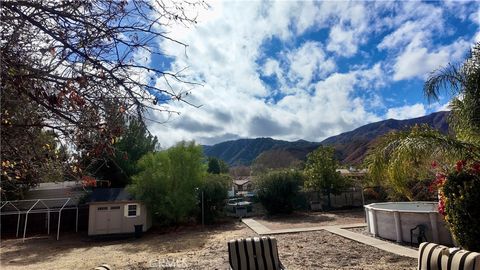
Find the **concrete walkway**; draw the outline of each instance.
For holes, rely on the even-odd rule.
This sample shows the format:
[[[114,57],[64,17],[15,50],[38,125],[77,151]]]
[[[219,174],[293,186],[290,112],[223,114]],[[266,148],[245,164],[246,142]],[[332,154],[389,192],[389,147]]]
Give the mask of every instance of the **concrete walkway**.
[[[245,218],[247,219],[242,219],[242,222],[255,232],[260,235],[269,234],[270,231],[271,233],[271,230],[262,224],[253,219],[249,218]]]
[[[375,247],[382,250],[396,254],[402,256],[413,258],[417,258],[418,254],[418,251],[413,249],[376,238],[368,236],[341,228],[332,226],[331,228],[326,228],[325,230],[330,232],[344,237],[361,243]]]
[[[271,235],[275,234],[280,234],[293,233],[306,232],[313,231],[326,230],[330,228],[336,228],[340,226],[338,225],[333,225],[335,226],[329,225],[331,226],[320,226],[312,227],[296,228],[284,229],[270,230],[267,232],[262,233],[265,234]],[[349,228],[362,227],[366,226],[366,223],[356,223],[354,224],[342,225],[341,228]]]
[[[251,218],[246,219],[242,219],[242,222],[259,235],[269,235],[280,234],[295,233],[325,230],[330,232],[355,241],[378,248],[382,250],[402,256],[413,258],[417,258],[417,251],[413,249],[375,238],[351,231],[347,230],[349,228],[362,227],[366,226],[366,223],[361,223],[338,225],[323,226],[299,228],[282,229],[272,230],[262,224]]]

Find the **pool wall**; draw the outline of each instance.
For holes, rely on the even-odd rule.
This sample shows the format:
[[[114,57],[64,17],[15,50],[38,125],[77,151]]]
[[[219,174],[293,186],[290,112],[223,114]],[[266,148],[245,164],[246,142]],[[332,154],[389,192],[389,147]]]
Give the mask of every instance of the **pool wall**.
[[[424,224],[427,228],[425,233],[427,241],[445,245],[453,245],[451,235],[442,216],[438,212],[436,202],[390,202],[386,203],[373,203],[365,206],[366,215],[368,230],[372,235],[399,242],[410,242],[410,230],[420,224]],[[417,243],[415,235],[412,242]]]

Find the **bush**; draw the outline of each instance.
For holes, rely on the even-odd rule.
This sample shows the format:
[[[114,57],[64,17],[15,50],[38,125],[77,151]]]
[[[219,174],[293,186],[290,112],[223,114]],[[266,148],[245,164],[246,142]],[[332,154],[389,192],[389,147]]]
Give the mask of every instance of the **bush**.
[[[260,177],[257,181],[257,193],[259,200],[269,214],[289,213],[293,211],[295,205],[295,201],[298,194],[300,186],[302,182],[302,174],[295,171],[279,171],[266,174]]]
[[[448,174],[441,190],[442,198],[444,205],[444,209],[439,209],[440,211],[444,210],[445,218],[456,241],[463,248],[472,251],[480,251],[480,207],[478,207],[480,200],[480,178],[479,165],[473,165],[478,169],[473,169],[465,170],[457,165],[457,171],[452,173]],[[442,202],[439,207],[442,208]]]
[[[414,202],[415,201],[436,201],[438,200],[437,195],[428,188],[432,185],[432,180],[430,179],[425,179],[423,180],[419,180],[408,185],[408,187],[413,197]]]
[[[388,195],[386,190],[381,186],[376,186],[372,187],[365,187],[363,190],[364,201],[373,201],[378,202],[387,201],[388,199]]]
[[[203,155],[201,147],[191,143],[182,142],[167,150],[148,154],[142,157],[138,163],[140,173],[134,176],[132,185],[129,187],[129,191],[133,193],[137,199],[144,201],[156,220],[162,225],[172,225],[184,222],[194,214],[197,208],[197,195],[196,188],[200,187],[204,174]]]
[[[210,224],[214,222],[223,212],[228,196],[228,190],[231,184],[231,179],[229,175],[212,174],[208,174],[205,178],[199,191],[198,195],[199,209],[198,219],[201,223],[201,193],[203,190],[204,200],[204,215],[205,223]]]

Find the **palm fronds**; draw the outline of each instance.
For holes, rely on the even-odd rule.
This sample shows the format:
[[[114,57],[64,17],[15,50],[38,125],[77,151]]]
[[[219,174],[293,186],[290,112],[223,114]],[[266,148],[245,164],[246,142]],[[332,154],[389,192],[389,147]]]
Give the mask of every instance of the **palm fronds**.
[[[424,93],[430,101],[439,99],[439,96],[442,90],[450,91],[454,97],[450,104],[452,110],[452,114],[450,118],[451,126],[455,132],[458,139],[477,144],[480,142],[480,43],[477,43],[472,49],[469,57],[460,67],[450,64],[445,68],[440,69],[432,73],[425,83],[424,88]]]
[[[466,142],[460,141],[450,136],[443,134],[436,130],[426,125],[421,126],[415,126],[407,130],[390,133],[381,138],[376,148],[370,152],[365,161],[371,177],[374,182],[386,184],[396,192],[410,199],[414,198],[413,197],[408,187],[410,182],[431,177],[430,164],[434,160],[440,163],[448,164],[460,159],[476,159],[480,158],[480,149],[477,145]]]

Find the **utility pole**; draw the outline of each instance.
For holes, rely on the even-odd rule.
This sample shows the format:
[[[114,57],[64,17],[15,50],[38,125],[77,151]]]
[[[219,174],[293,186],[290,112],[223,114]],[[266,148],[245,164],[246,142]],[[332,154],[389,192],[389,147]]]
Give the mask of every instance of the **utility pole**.
[[[202,230],[204,230],[204,192],[202,188],[201,197],[202,213]]]

